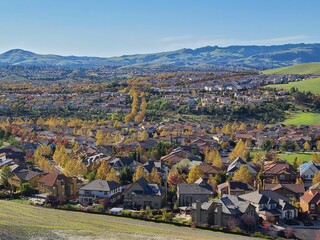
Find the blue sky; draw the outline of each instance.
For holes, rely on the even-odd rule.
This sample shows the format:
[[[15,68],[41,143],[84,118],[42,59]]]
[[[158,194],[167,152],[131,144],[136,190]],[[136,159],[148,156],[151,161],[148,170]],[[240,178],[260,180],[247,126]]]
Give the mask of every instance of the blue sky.
[[[290,43],[320,43],[320,37],[320,1],[315,0],[204,0],[44,0],[0,0],[0,53],[15,48],[19,48],[39,53],[51,53],[63,55],[112,56],[117,56],[125,54],[146,53],[174,50],[182,48],[195,48],[210,45],[226,46],[231,45],[268,45]]]

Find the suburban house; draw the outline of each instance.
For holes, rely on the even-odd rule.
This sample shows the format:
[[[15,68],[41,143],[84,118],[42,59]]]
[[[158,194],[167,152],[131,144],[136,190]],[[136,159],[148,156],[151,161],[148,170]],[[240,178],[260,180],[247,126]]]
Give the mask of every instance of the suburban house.
[[[265,183],[263,187],[263,190],[270,190],[274,192],[276,192],[288,198],[289,199],[293,197],[297,199],[298,199],[303,195],[305,191],[304,184],[280,184],[282,183],[276,184],[271,184]]]
[[[197,201],[204,202],[208,201],[209,199],[210,198],[215,196],[216,195],[211,186],[203,181],[199,180],[193,184],[178,184],[177,187],[177,194],[176,192],[178,202],[180,207],[185,206],[190,206]]]
[[[258,190],[253,192],[241,195],[239,197],[250,203],[255,206],[257,214],[265,220],[270,221],[277,221],[283,219],[290,219],[294,218],[298,216],[298,210],[293,206],[289,202],[290,200],[275,192],[269,191],[260,191]]]
[[[12,161],[12,159],[7,159],[5,151],[4,153],[0,153],[0,170],[2,167],[3,166],[7,164],[10,164]]]
[[[43,176],[43,173],[41,173],[33,171],[26,169],[23,168],[18,165],[15,164],[10,166],[12,172],[12,176],[8,179],[9,184],[18,188],[20,188],[22,183],[28,183],[30,184],[32,188],[36,188],[38,184],[38,180]]]
[[[78,183],[78,179],[75,177],[71,178],[59,173],[59,172],[56,171],[54,172],[49,173],[38,180],[38,189],[40,193],[46,193],[51,195],[73,197],[77,195],[80,184]]]
[[[314,176],[320,169],[320,164],[314,163],[311,161],[308,162],[303,164],[299,166],[299,173],[301,178],[302,178],[306,189],[310,187],[312,184],[312,180]]]
[[[297,174],[293,168],[287,161],[282,160],[278,160],[276,161],[267,161],[263,163],[263,167],[262,171],[266,183],[270,183],[274,180],[276,180],[280,182],[281,183],[295,183],[297,176]]]
[[[185,159],[189,159],[190,161],[194,160],[199,161],[200,159],[189,151],[187,150],[185,150],[181,147],[177,147],[179,148],[174,149],[167,155],[161,157],[160,160],[162,162],[166,164],[170,165],[178,163],[182,160]]]
[[[203,179],[207,180],[209,179],[211,175],[214,176],[219,173],[222,169],[216,167],[208,164],[206,163],[201,163],[199,166],[200,168],[203,172]]]
[[[249,162],[249,163],[245,161],[240,157],[239,157],[236,159],[228,166],[227,171],[227,175],[231,177],[232,177],[237,170],[239,170],[240,166],[245,165],[247,166],[250,172],[253,176],[256,176],[258,171],[256,166],[253,163]]]
[[[113,159],[109,161],[108,160],[108,164],[112,167],[117,171],[119,172],[120,171],[125,167],[128,167],[132,173],[133,173],[138,165],[140,165],[142,164],[136,161],[132,158],[126,157],[118,157]]]
[[[135,182],[129,185],[128,185],[123,194],[124,198],[123,200],[124,202],[124,207],[127,208],[140,209],[140,207],[149,207],[154,209],[158,209],[162,208],[165,204],[165,190],[161,185],[155,184],[151,184],[143,177],[141,177]]]
[[[192,205],[191,215],[192,217],[192,221],[199,225],[199,226],[204,225],[216,225],[224,227],[229,227],[230,222],[234,219],[234,220],[239,221],[244,214],[247,214],[255,217],[257,224],[259,219],[254,206],[237,196],[225,195],[222,198],[207,202],[202,203],[198,201]]]
[[[242,182],[240,181],[236,181],[230,180],[218,185],[217,188],[217,190],[218,194],[222,195],[226,194],[231,195],[236,195],[236,196],[247,193],[255,191],[255,189],[247,183]]]
[[[79,202],[82,204],[91,204],[95,198],[107,198],[111,204],[112,203],[121,198],[121,196],[122,188],[120,184],[114,181],[109,181],[97,179],[84,186],[79,189]]]
[[[302,212],[307,214],[312,220],[319,220],[320,214],[320,189],[311,189],[307,191],[300,197],[300,205]]]

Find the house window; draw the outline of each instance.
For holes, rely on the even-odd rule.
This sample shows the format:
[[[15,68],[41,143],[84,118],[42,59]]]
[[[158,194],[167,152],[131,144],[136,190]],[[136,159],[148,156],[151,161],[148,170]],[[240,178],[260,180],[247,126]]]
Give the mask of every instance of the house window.
[[[285,178],[285,175],[282,174],[278,177],[282,180],[286,179]]]
[[[313,210],[315,209],[315,204],[310,204],[310,209]]]

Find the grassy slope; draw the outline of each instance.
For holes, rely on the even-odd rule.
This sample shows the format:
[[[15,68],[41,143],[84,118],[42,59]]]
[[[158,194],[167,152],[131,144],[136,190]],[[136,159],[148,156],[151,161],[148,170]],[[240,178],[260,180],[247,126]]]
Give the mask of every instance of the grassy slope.
[[[320,94],[320,78],[312,78],[314,79],[309,79],[297,82],[291,82],[287,84],[275,84],[265,86],[279,89],[283,89],[288,90],[294,87],[299,89],[299,91],[311,91],[311,92],[316,94]]]
[[[21,204],[8,201],[0,201],[0,238],[8,235],[13,239],[68,239],[153,239],[157,240],[168,239],[249,239],[245,237],[214,232],[199,230],[193,230],[189,228],[136,220],[131,219],[85,213],[73,212],[42,208],[29,205]]]
[[[288,125],[298,125],[296,126],[303,125],[320,125],[320,113],[295,113],[293,117],[288,119],[283,122],[283,124]]]
[[[267,70],[262,72],[264,74],[320,74],[320,63],[318,62],[314,63],[300,64],[298,65],[280,68],[272,69]]]

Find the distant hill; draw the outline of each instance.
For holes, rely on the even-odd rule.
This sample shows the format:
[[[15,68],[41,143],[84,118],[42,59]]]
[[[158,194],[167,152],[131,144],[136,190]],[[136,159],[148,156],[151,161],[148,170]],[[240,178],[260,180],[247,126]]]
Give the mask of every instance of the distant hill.
[[[216,66],[239,66],[253,68],[261,68],[263,69],[281,67],[304,63],[316,62],[320,62],[320,44],[288,44],[284,45],[264,46],[233,46],[225,47],[211,46],[195,49],[182,49],[174,51],[149,54],[125,55],[124,56],[108,58],[90,57],[64,56],[54,55],[50,54],[46,55],[37,54],[19,49],[11,50],[0,55],[0,65],[16,65],[55,66],[82,67],[111,66],[134,67],[161,67],[172,66],[183,67]]]
[[[263,71],[264,74],[313,74],[320,75],[320,62],[315,62],[317,63],[313,63],[301,64],[288,67],[279,68]]]

